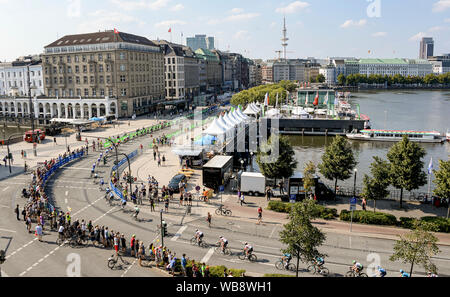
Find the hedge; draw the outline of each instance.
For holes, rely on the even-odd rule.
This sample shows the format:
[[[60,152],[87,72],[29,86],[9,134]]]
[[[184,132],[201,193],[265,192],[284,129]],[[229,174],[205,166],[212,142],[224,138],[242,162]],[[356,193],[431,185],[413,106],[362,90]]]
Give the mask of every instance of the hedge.
[[[267,209],[278,212],[289,213],[291,209],[292,203],[277,201],[270,201],[268,205]],[[319,212],[318,215],[320,218],[328,220],[338,217],[337,213],[337,209],[331,208],[327,208],[321,205],[317,205],[317,208]]]
[[[210,266],[209,269],[210,272],[209,276],[212,277],[223,277],[224,270],[226,269],[228,273],[232,273],[234,277],[241,277],[244,272],[245,274],[246,270],[240,269],[234,269],[228,268],[222,265],[220,266]],[[188,277],[192,277],[193,276],[192,265],[192,260],[188,260],[186,266],[186,273]],[[181,272],[182,270],[181,263],[181,259],[178,258],[175,263],[175,271]],[[159,267],[165,270],[167,263],[161,262],[159,263]],[[198,268],[202,267],[201,266],[201,262],[194,261]]]
[[[428,216],[426,217],[422,217],[421,220],[426,222],[435,224],[436,225],[438,229],[437,231],[440,232],[450,233],[450,219],[448,219],[440,217],[432,217]]]
[[[378,212],[374,213],[369,211],[358,210],[353,212],[353,222],[367,224],[386,225],[397,226],[397,220],[395,216],[390,214],[382,213]],[[339,217],[343,221],[351,221],[351,212],[347,210],[342,210]]]

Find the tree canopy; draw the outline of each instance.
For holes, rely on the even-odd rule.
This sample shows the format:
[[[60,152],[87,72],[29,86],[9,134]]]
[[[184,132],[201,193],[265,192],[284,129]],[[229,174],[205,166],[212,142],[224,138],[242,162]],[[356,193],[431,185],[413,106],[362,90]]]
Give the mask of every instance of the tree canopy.
[[[231,104],[236,106],[239,105],[245,105],[249,103],[256,102],[263,103],[265,98],[266,93],[269,93],[269,105],[275,105],[276,101],[277,93],[279,98],[279,103],[283,102],[286,98],[286,91],[292,93],[297,89],[297,85],[293,82],[289,81],[281,81],[280,83],[274,84],[261,85],[247,90],[242,91],[234,95],[231,100]]]
[[[385,198],[389,195],[389,191],[387,189],[390,184],[389,167],[389,162],[378,157],[374,156],[374,162],[371,163],[370,168],[372,176],[364,175],[363,182],[363,188],[362,197],[368,200],[374,200],[374,213],[376,208],[376,200]]]
[[[433,190],[433,194],[439,197],[444,198],[450,198],[450,160],[448,161],[439,160],[439,169],[437,170],[433,170],[435,177],[435,178],[433,182],[436,186],[437,187]],[[450,207],[450,205],[447,214],[447,218],[449,217]]]
[[[369,75],[369,76],[357,73],[358,74],[350,74],[346,76],[341,73],[338,77],[338,85],[345,85],[356,86],[361,83],[374,84],[383,84],[387,83],[388,86],[397,85],[428,84],[426,85],[450,84],[450,73],[441,74],[439,75],[433,74],[429,74],[424,77],[418,76],[403,76],[399,74],[393,75],[387,75],[373,74]]]

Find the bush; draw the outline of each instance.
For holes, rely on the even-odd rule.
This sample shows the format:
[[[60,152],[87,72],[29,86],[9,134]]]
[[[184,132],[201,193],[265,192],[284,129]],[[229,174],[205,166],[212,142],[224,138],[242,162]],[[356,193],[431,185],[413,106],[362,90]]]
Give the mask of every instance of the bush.
[[[433,217],[427,216],[429,217],[422,217],[421,220],[426,222],[435,224],[437,226],[438,230],[438,232],[442,232],[449,233],[450,231],[450,219],[443,218],[441,217]]]
[[[403,228],[412,229],[413,227],[413,223],[417,221],[417,219],[415,218],[405,217],[401,217],[398,223],[398,226]]]
[[[294,275],[278,274],[264,274],[263,278],[264,277],[295,277]]]
[[[289,213],[291,209],[292,203],[277,201],[270,201],[268,205],[267,209],[278,212]],[[323,219],[329,220],[338,217],[337,210],[338,209],[328,208],[317,204],[318,216],[319,217]]]
[[[397,225],[397,220],[395,216],[389,214],[377,212],[375,213],[367,211],[358,210],[353,212],[353,222],[361,223],[365,224],[388,225]],[[347,210],[342,210],[339,217],[343,221],[351,221],[351,212]]]
[[[239,269],[229,269],[222,265],[218,266],[214,266],[210,267],[210,276],[213,277],[223,277],[224,270],[226,269],[229,274],[231,272],[234,277],[241,277],[244,272],[245,274],[245,270]]]

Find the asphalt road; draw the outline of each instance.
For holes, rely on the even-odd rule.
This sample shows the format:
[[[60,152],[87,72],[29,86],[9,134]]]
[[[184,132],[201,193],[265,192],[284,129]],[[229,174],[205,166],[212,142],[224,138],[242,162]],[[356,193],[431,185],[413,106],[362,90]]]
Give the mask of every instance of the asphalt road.
[[[20,204],[21,210],[25,201],[20,196],[20,191],[30,179],[30,175],[22,175],[0,182],[0,248],[7,249],[7,260],[2,266],[3,275],[14,276],[64,276],[68,275],[132,277],[141,276],[165,276],[160,271],[138,266],[134,259],[126,258],[130,263],[121,269],[111,270],[106,266],[107,258],[114,252],[105,249],[90,247],[73,248],[55,245],[56,232],[45,231],[44,242],[38,242],[32,234],[27,234],[24,221],[17,221],[13,212],[16,204]],[[208,228],[205,218],[194,215],[183,217],[184,208],[173,203],[170,207],[170,217],[163,215],[168,224],[169,236],[163,240],[165,245],[180,257],[184,253],[191,259],[208,263],[208,265],[224,265],[230,268],[239,268],[258,273],[292,273],[277,270],[273,265],[280,257],[283,246],[279,241],[278,234],[282,227],[278,224],[267,224],[259,225],[234,219],[214,216],[212,228]],[[124,233],[129,242],[130,235],[134,234],[148,246],[150,242],[159,243],[160,238],[156,231],[156,227],[160,222],[159,210],[162,205],[157,205],[154,213],[141,211],[139,222],[132,219],[132,205],[128,205],[129,212],[121,211],[118,200],[113,208],[104,201],[104,193],[90,176],[90,169],[99,154],[90,152],[88,156],[65,167],[55,174],[47,185],[47,192],[61,210],[71,210],[72,221],[77,219],[92,220],[94,225],[107,226],[112,230]],[[367,268],[374,267],[376,259],[388,272],[388,276],[398,276],[399,269],[410,270],[400,262],[392,263],[388,259],[392,253],[393,241],[356,236],[350,236],[327,232],[326,244],[320,250],[327,254],[325,266],[329,268],[332,276],[343,276],[353,260],[358,260]],[[216,254],[212,247],[204,248],[193,246],[189,242],[197,228],[203,231],[205,243],[214,244],[221,235],[227,238],[234,255],[228,256]],[[450,275],[450,246],[440,246],[441,252],[434,260],[440,275]],[[258,258],[256,263],[239,260],[236,254],[242,249],[244,241],[251,243]],[[141,142],[146,147],[149,141],[148,137],[142,137],[120,146],[120,152],[128,153],[138,148]],[[97,171],[100,176],[107,177],[110,172],[113,158],[109,158],[108,164],[99,166]],[[301,276],[312,276],[304,270],[308,264],[300,263],[300,272]],[[414,275],[424,275],[423,268],[416,267]],[[78,262],[80,269],[74,268]]]

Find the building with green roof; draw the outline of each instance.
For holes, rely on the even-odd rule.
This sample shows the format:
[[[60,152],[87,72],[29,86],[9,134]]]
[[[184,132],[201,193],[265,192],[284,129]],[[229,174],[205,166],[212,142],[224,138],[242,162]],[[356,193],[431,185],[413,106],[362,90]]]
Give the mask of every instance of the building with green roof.
[[[222,67],[221,62],[219,58],[216,54],[207,49],[200,48],[195,51],[196,56],[199,60],[200,66],[200,91],[217,91],[221,88],[222,82]]]

